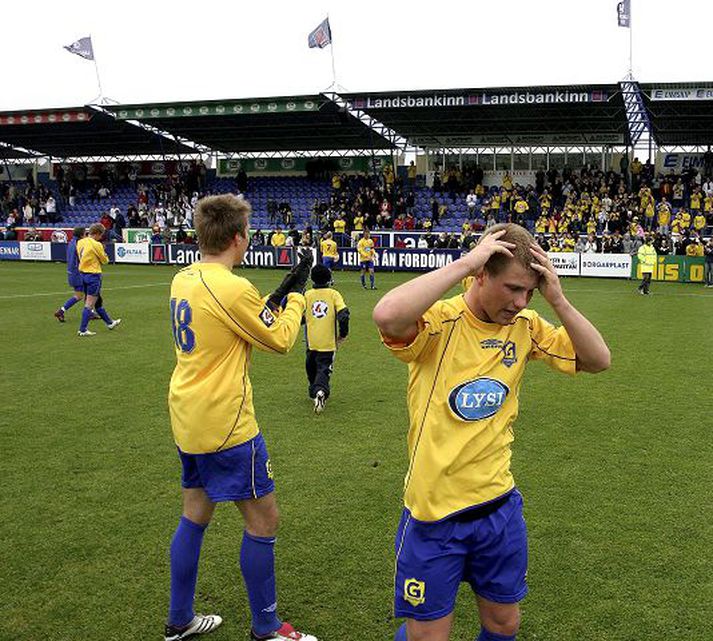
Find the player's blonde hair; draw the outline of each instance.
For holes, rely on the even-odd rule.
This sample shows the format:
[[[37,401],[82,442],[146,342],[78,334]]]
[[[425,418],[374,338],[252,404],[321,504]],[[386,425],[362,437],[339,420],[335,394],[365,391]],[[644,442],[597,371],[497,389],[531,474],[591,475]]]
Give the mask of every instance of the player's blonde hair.
[[[228,248],[236,234],[246,235],[251,208],[247,201],[232,194],[224,194],[215,196],[206,197],[198,201],[194,216],[194,221],[200,251],[205,254],[214,255],[219,254]]]
[[[493,226],[486,230],[481,237],[480,242],[487,236],[502,230],[506,230],[505,234],[498,239],[500,240],[514,244],[515,248],[511,250],[514,258],[512,259],[500,253],[494,253],[485,264],[484,268],[490,275],[495,276],[502,272],[507,266],[511,260],[515,260],[528,270],[532,270],[531,263],[534,261],[530,245],[535,242],[535,238],[526,229],[519,225],[512,223],[501,223]]]
[[[93,223],[88,230],[88,235],[90,236],[99,235],[103,235],[107,229],[100,223]]]

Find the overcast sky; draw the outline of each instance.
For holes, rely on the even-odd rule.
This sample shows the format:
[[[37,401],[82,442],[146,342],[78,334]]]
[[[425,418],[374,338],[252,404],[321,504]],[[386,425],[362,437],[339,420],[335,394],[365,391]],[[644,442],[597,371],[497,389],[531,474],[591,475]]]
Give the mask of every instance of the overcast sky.
[[[331,51],[307,48],[307,34],[328,14],[331,22],[338,83],[351,92],[441,88],[465,88],[615,82],[623,77],[628,69],[629,31],[616,25],[616,0],[473,0],[461,2],[332,1],[328,0],[197,1],[123,0],[117,3],[77,0],[28,2],[4,2],[2,8],[0,111],[79,105],[89,102],[98,95],[94,64],[67,52],[61,47],[91,33],[105,95],[121,102],[154,102],[309,94],[324,90],[332,80]],[[710,52],[713,3],[709,0],[633,0],[634,73],[641,82],[713,81],[713,65]]]

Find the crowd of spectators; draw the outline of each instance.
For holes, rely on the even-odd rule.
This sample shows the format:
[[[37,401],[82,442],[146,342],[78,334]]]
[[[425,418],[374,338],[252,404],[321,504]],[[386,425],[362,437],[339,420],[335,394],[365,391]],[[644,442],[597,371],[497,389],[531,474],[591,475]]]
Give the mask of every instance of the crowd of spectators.
[[[623,158],[618,171],[593,168],[537,170],[533,184],[520,185],[506,171],[500,185],[485,186],[483,169],[474,163],[434,172],[427,211],[415,205],[420,192],[414,162],[398,177],[388,163],[382,173],[351,175],[335,172],[331,176],[331,193],[328,199],[314,201],[309,220],[298,225],[289,200],[268,199],[266,208],[271,230],[256,233],[253,244],[294,245],[316,244],[319,236],[330,231],[339,245],[351,245],[353,237],[364,230],[425,231],[418,242],[421,247],[470,248],[483,230],[499,222],[514,222],[530,228],[547,251],[626,253],[635,254],[647,235],[652,235],[658,254],[703,255],[703,237],[713,222],[713,154],[710,162],[680,174],[657,174],[651,164]],[[108,241],[120,241],[124,227],[149,228],[154,242],[192,242],[192,213],[200,197],[212,193],[207,184],[204,164],[180,165],[178,174],[153,182],[141,181],[133,164],[106,165],[100,174],[89,180],[82,164],[56,173],[60,204],[46,187],[34,184],[31,174],[25,183],[0,183],[0,207],[5,224],[4,238],[13,239],[15,226],[61,221],[60,207],[72,207],[79,197],[106,204],[101,221],[106,228]],[[122,212],[111,196],[119,186],[128,186],[137,198]],[[461,230],[455,234],[436,231],[444,219],[456,220]],[[242,168],[236,179],[236,192],[241,193],[248,189],[247,176]]]

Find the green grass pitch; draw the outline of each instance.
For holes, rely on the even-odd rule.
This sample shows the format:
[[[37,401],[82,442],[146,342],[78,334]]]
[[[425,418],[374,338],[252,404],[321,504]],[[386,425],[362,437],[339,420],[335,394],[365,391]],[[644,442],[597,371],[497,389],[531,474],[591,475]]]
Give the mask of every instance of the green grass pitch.
[[[124,641],[160,639],[168,598],[168,545],[180,513],[179,466],[167,417],[167,387],[174,360],[168,310],[168,287],[175,268],[162,266],[111,266],[105,271],[105,307],[124,322],[112,333],[95,321],[96,338],[78,339],[79,307],[70,310],[62,326],[51,315],[68,295],[63,264],[1,263],[0,268],[0,480],[0,641]],[[524,496],[530,537],[529,596],[524,600],[520,641],[705,641],[713,638],[711,568],[713,541],[711,378],[713,292],[700,286],[653,283],[653,297],[637,296],[634,282],[575,278],[564,283],[569,298],[600,328],[613,352],[612,370],[597,376],[564,377],[535,362],[524,379],[514,447],[514,474]],[[302,338],[287,357],[255,353],[251,371],[257,415],[273,460],[282,521],[276,550],[280,614],[325,641],[389,641],[397,624],[391,617],[394,532],[400,515],[402,481],[406,466],[406,368],[381,347],[370,314],[378,296],[410,276],[377,273],[378,292],[362,291],[356,273],[337,273],[337,284],[352,312],[352,333],[336,360],[332,394],[324,414],[316,418],[307,397]],[[250,617],[238,565],[241,521],[232,504],[219,506],[203,547],[196,603],[197,611],[221,613],[226,623],[210,640],[246,639]],[[460,592],[453,640],[472,641],[478,630],[471,592],[465,585]],[[241,271],[266,293],[282,279],[279,271]],[[553,315],[536,294],[532,305],[551,320]]]

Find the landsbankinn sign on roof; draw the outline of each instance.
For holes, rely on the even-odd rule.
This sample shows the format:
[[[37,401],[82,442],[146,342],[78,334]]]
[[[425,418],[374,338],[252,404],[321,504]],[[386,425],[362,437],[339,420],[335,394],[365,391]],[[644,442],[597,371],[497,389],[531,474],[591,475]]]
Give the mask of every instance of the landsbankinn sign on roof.
[[[419,94],[408,94],[388,96],[358,96],[350,98],[352,107],[359,109],[384,109],[449,107],[491,105],[555,104],[606,102],[609,98],[605,91],[598,90],[577,92],[566,90],[543,92],[521,91],[503,93],[483,92],[472,92],[456,94],[450,93],[434,93],[429,95]]]

